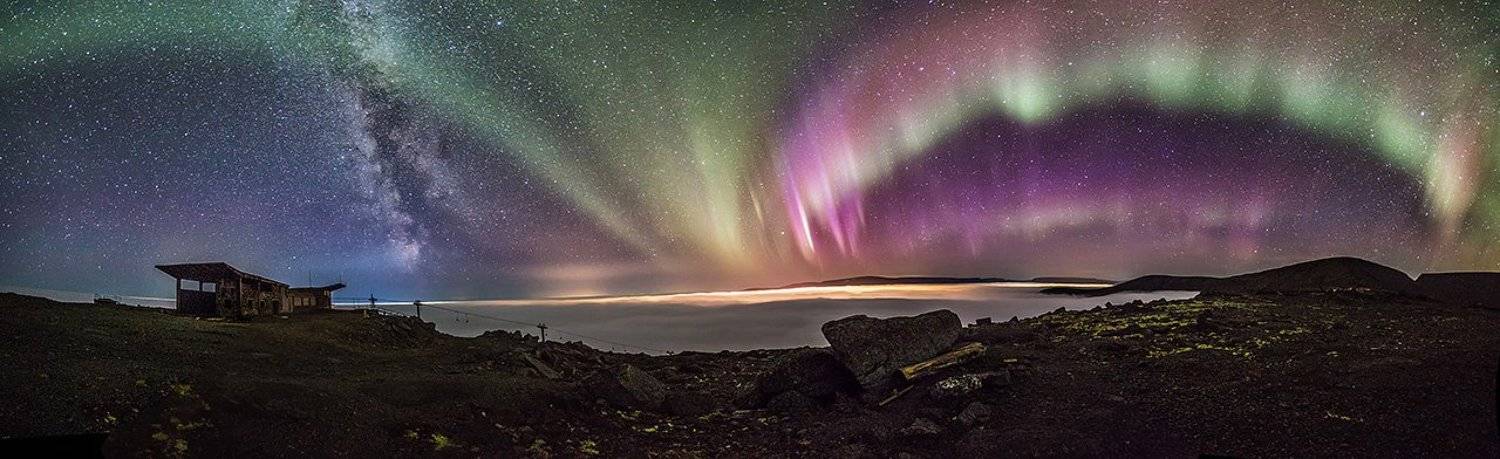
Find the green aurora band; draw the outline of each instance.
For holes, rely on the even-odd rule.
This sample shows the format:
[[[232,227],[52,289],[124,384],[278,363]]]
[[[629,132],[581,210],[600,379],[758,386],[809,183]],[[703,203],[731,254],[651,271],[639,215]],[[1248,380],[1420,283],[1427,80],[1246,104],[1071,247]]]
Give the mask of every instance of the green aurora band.
[[[1335,139],[1356,143],[1422,181],[1440,238],[1436,245],[1455,254],[1451,264],[1496,266],[1500,261],[1500,69],[1496,66],[1500,13],[1466,28],[1444,27],[1450,20],[1494,5],[1419,12],[1401,4],[1297,6],[1266,2],[1108,2],[1085,13],[1068,5],[967,6],[873,12],[859,5],[704,7],[668,2],[473,6],[454,2],[245,2],[212,5],[184,2],[42,6],[6,21],[0,73],[13,80],[50,66],[119,59],[170,45],[324,69],[352,85],[383,85],[494,145],[620,240],[662,260],[705,258],[734,273],[853,254],[860,221],[844,217],[865,191],[976,117],[998,113],[1029,124],[1045,123],[1084,107],[1133,98],[1172,111],[1275,115]],[[848,38],[861,23],[882,29],[833,50],[816,47]]]

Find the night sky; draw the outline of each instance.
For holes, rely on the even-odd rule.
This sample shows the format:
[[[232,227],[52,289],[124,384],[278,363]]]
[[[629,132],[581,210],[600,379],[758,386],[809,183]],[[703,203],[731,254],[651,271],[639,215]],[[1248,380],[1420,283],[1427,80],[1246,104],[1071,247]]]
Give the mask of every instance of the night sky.
[[[430,298],[526,297],[736,288],[862,274],[1127,277],[1149,273],[1229,274],[1330,255],[1361,256],[1408,271],[1500,269],[1500,5],[1492,1],[1440,2],[854,2],[261,1],[7,2],[0,23],[0,285],[128,295],[169,295],[172,283],[153,263],[220,260],[297,285],[345,280],[352,295]]]

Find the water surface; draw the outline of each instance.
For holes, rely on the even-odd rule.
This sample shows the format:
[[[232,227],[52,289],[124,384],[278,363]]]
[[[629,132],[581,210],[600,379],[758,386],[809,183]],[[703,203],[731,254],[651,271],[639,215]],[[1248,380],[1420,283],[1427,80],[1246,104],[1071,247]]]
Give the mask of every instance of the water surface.
[[[580,340],[598,348],[622,351],[716,351],[827,345],[819,329],[823,323],[856,314],[878,317],[913,315],[938,309],[954,310],[966,324],[985,317],[998,321],[1035,316],[1058,308],[1085,309],[1108,302],[1119,303],[1140,300],[1191,298],[1196,292],[1169,291],[1145,293],[1129,293],[1090,298],[1038,293],[1042,288],[1061,285],[1088,286],[1079,284],[1006,283],[848,286],[608,297],[523,300],[443,301],[425,302],[421,317],[436,324],[438,331],[459,336],[474,336],[489,330],[518,330],[535,335],[540,330],[527,324],[547,323],[549,339]],[[409,314],[415,310],[408,304],[381,304],[382,308]],[[477,315],[455,313],[460,310]]]

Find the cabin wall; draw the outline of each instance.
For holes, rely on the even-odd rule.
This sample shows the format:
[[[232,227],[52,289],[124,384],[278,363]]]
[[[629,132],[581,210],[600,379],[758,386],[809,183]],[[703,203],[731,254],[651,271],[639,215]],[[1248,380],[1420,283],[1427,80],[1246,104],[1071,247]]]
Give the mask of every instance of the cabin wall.
[[[243,314],[248,316],[259,315],[273,315],[288,312],[286,300],[287,288],[280,285],[260,283],[259,283],[241,309]]]
[[[192,315],[206,316],[217,315],[215,292],[206,292],[191,290],[180,290],[177,291],[176,300],[176,308],[180,313]]]
[[[184,314],[208,316],[233,317],[284,314],[294,311],[288,300],[289,285],[237,271],[232,268],[216,267],[212,269],[168,269],[169,265],[157,266],[174,277],[176,284],[177,309]],[[217,279],[200,281],[175,277],[180,274],[197,280],[223,276]]]
[[[217,292],[214,292],[213,303],[216,314],[225,317],[271,315],[288,312],[287,299],[287,286],[268,283],[249,278],[222,279],[218,284]]]
[[[287,303],[293,312],[306,311],[320,309],[327,309],[332,307],[330,291],[322,290],[290,289],[287,295]]]
[[[218,285],[216,295],[216,314],[220,316],[228,316],[233,315],[239,310],[241,298],[241,281],[237,278],[222,279]]]

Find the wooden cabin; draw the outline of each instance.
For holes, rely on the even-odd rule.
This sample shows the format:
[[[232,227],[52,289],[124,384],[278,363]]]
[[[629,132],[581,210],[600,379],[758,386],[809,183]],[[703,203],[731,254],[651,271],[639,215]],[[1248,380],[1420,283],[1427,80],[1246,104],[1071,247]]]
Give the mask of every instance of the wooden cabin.
[[[322,287],[290,288],[288,284],[239,270],[222,262],[160,265],[155,267],[176,280],[176,305],[179,312],[192,315],[230,317],[283,314],[307,310],[332,308],[331,292],[345,286],[341,283]]]

